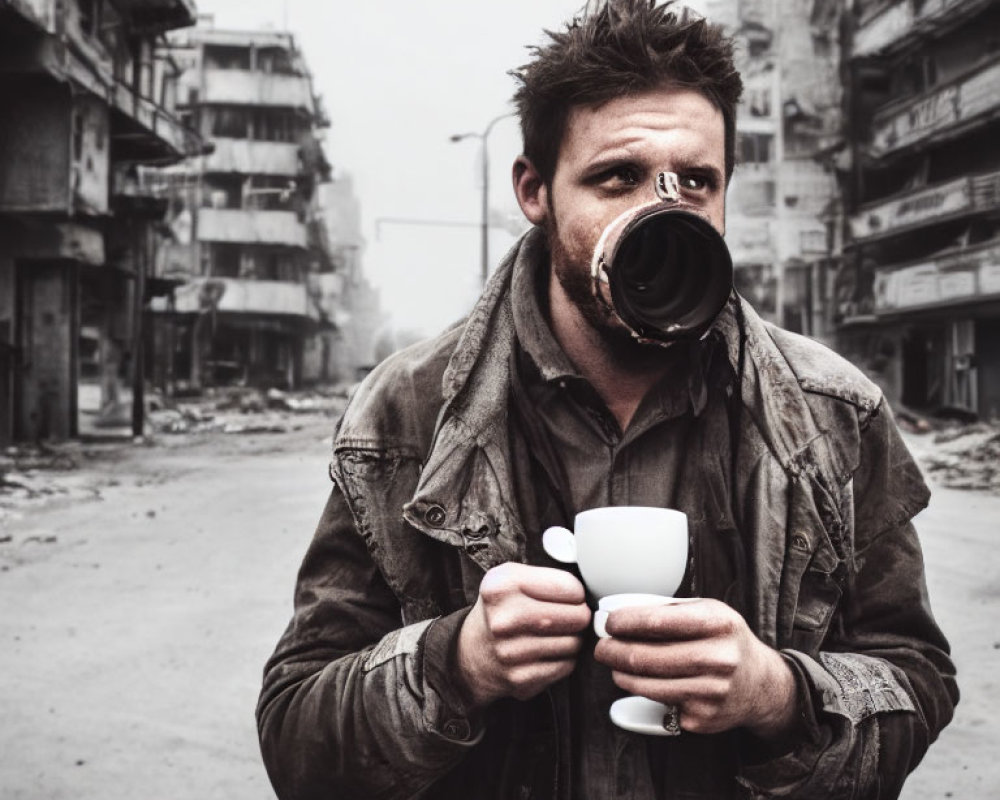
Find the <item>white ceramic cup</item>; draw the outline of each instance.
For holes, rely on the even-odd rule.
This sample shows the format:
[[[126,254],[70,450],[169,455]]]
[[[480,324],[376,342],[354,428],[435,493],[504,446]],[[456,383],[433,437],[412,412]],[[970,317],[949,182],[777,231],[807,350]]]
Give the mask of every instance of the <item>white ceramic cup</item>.
[[[687,516],[682,512],[674,509],[634,506],[612,506],[591,509],[578,513],[574,521],[574,531],[559,527],[550,528],[543,533],[543,547],[550,556],[566,563],[577,563],[584,582],[592,594],[598,598],[623,593],[637,593],[672,596],[680,586],[687,564],[688,542]]]
[[[564,563],[576,563],[589,590],[600,599],[593,621],[595,632],[602,637],[609,637],[605,627],[609,613],[616,609],[631,606],[662,605],[687,601],[672,597],[680,586],[687,565],[688,543],[687,516],[678,510],[652,507],[619,506],[589,509],[576,515],[573,532],[561,527],[548,528],[542,536],[543,549],[553,558]],[[671,736],[680,734],[679,709],[642,696],[627,696],[611,705],[610,717],[617,726],[630,731],[652,735]]]

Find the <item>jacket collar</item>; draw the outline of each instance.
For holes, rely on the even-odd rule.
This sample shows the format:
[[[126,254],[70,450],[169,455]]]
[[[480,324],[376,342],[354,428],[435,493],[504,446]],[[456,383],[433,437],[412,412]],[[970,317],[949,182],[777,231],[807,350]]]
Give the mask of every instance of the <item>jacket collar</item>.
[[[542,230],[535,228],[524,235],[503,259],[468,318],[442,378],[444,402],[430,450],[412,500],[403,510],[408,523],[436,539],[464,548],[485,569],[508,560],[524,558],[524,535],[515,504],[506,429],[511,356],[516,340],[511,298],[511,282],[516,271],[535,270],[548,255]],[[792,370],[770,336],[766,325],[748,304],[738,297],[744,320],[743,333],[724,331],[729,359],[735,369],[744,347],[744,371],[739,389],[746,412],[789,478],[808,480],[831,469],[827,448]]]

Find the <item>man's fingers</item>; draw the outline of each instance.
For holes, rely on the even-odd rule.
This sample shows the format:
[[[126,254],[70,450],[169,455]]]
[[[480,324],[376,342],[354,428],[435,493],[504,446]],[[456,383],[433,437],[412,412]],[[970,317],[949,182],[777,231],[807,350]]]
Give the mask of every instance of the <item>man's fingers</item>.
[[[739,665],[740,654],[737,644],[733,640],[725,639],[710,642],[703,640],[671,641],[640,641],[610,638],[600,640],[595,649],[595,659],[617,671],[638,676],[648,676],[658,678],[681,678],[699,675],[731,675]]]
[[[529,663],[512,669],[508,674],[511,696],[521,700],[527,700],[555,682],[568,676],[573,670],[575,666],[575,659],[564,659],[555,661],[542,661]]]
[[[585,590],[583,584],[572,574],[562,569],[543,567],[528,567],[519,577],[519,585],[522,592],[526,595],[536,600],[561,603],[579,604],[585,602]]]
[[[573,605],[562,603],[538,601],[523,597],[511,598],[508,602],[491,609],[488,613],[490,628],[496,637],[512,637],[520,635],[557,636],[568,634],[577,634],[589,625],[591,616],[590,611],[586,605],[582,603]]]
[[[717,601],[705,599],[694,602],[678,604],[620,608],[610,613],[605,628],[612,637],[655,641],[704,639],[732,634],[739,621],[738,616],[730,607]]]
[[[612,678],[617,686],[631,694],[640,695],[669,705],[700,704],[720,704],[725,700],[732,686],[727,680],[711,677],[696,677],[666,680],[613,671]]]
[[[495,646],[496,659],[503,665],[510,666],[535,662],[554,661],[575,658],[582,646],[582,639],[577,636],[559,636],[545,637],[521,636],[499,642]]]
[[[487,598],[501,598],[508,595],[518,593],[537,600],[567,603],[582,603],[585,599],[585,591],[581,582],[569,572],[560,569],[527,565],[508,561],[488,571],[480,584],[480,594]]]

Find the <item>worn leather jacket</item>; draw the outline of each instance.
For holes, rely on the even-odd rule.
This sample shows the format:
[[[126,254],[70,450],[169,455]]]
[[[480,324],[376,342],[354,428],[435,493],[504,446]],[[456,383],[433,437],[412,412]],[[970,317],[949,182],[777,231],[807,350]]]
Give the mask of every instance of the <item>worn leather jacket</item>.
[[[450,679],[457,633],[485,571],[506,561],[525,559],[527,537],[540,533],[523,529],[512,489],[508,397],[513,330],[510,286],[513,269],[534,269],[542,256],[541,234],[533,230],[507,256],[468,319],[434,339],[388,358],[356,391],[334,435],[331,496],[298,576],[294,615],[265,671],[258,712],[262,752],[273,784],[280,798],[570,798],[565,697],[558,684],[530,702],[502,700],[480,715],[471,715]],[[786,752],[755,752],[749,743],[732,766],[713,763],[711,737],[678,736],[668,792],[673,797],[889,798],[898,795],[904,779],[951,717],[958,695],[947,643],[933,620],[926,595],[920,546],[910,519],[927,502],[928,492],[878,389],[857,370],[817,343],[764,323],[745,305],[745,337],[730,344],[733,364],[745,348],[740,390],[743,404],[736,501],[750,557],[747,623],[765,643],[782,651],[796,667],[804,706],[804,735]],[[707,785],[705,774],[732,771]]]

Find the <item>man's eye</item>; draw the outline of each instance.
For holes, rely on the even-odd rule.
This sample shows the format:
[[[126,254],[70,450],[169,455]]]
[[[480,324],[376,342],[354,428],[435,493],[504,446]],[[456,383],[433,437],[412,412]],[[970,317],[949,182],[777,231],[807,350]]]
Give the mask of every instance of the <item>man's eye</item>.
[[[623,184],[631,186],[638,185],[640,178],[638,171],[631,167],[621,167],[613,171],[614,176]]]
[[[713,181],[709,176],[698,174],[684,174],[679,177],[679,185],[682,190],[701,192],[713,188]]]
[[[621,165],[606,170],[597,176],[597,183],[614,188],[631,187],[637,186],[641,180],[641,175],[638,169],[629,165]]]

